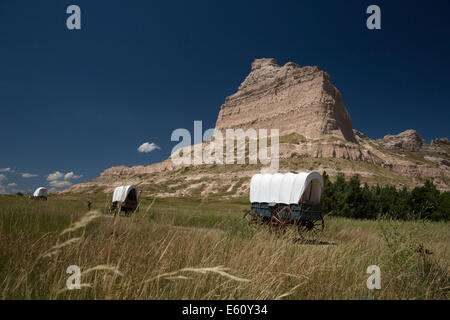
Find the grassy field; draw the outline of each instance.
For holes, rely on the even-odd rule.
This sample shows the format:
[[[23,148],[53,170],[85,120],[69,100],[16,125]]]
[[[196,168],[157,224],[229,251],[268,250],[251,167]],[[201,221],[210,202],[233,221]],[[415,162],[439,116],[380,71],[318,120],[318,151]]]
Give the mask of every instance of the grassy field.
[[[326,217],[326,229],[317,241],[304,243],[293,231],[280,235],[270,233],[267,227],[246,224],[241,216],[248,207],[247,199],[228,201],[186,198],[161,199],[143,198],[139,211],[130,217],[121,216],[115,218],[105,215],[110,195],[99,194],[95,196],[77,195],[52,195],[46,203],[12,195],[0,196],[0,294],[2,299],[369,299],[448,299],[450,295],[449,251],[450,235],[448,223],[349,220],[340,218]],[[372,264],[381,267],[381,289],[369,292],[366,286],[366,268]],[[81,267],[81,289],[68,291],[65,284],[70,275],[65,271],[71,264]],[[87,200],[93,201],[93,211],[87,213]]]

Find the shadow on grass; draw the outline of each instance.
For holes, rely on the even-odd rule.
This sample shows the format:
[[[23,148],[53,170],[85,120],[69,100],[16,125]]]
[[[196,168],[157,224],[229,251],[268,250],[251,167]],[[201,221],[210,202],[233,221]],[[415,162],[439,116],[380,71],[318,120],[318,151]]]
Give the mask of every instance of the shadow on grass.
[[[313,240],[299,238],[295,238],[294,241],[296,243],[304,244],[309,245],[338,245],[338,243],[325,241]]]

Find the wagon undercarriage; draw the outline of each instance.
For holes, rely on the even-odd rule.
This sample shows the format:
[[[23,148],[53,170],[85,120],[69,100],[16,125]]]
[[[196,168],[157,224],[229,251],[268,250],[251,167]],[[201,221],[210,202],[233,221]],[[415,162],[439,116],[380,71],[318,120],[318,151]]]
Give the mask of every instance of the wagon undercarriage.
[[[121,212],[122,210],[127,216],[136,211],[138,211],[139,207],[139,192],[137,187],[132,185],[126,186],[120,186],[115,188],[112,201],[109,207],[108,213],[115,216]]]
[[[138,201],[128,200],[124,202],[112,202],[109,208],[109,214],[113,214],[116,215],[123,211],[127,216],[138,209]]]
[[[315,204],[302,203],[301,205],[283,205],[277,204],[272,206],[268,204],[253,203],[251,210],[245,213],[244,218],[251,223],[260,224],[269,226],[272,232],[285,232],[289,227],[296,228],[301,238],[309,240],[315,240],[320,233],[324,230],[324,222],[319,205]]]

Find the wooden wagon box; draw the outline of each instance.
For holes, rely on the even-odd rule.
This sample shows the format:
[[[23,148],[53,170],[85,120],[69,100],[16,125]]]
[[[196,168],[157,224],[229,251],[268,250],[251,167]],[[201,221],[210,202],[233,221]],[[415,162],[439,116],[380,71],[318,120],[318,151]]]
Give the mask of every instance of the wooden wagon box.
[[[302,205],[296,204],[287,205],[285,204],[279,204],[259,203],[251,203],[251,211],[253,211],[260,216],[266,217],[270,218],[274,213],[278,209],[282,206],[288,206],[294,213],[295,219],[298,220],[312,221],[321,220],[322,218],[321,204],[318,204],[307,201],[303,201]]]

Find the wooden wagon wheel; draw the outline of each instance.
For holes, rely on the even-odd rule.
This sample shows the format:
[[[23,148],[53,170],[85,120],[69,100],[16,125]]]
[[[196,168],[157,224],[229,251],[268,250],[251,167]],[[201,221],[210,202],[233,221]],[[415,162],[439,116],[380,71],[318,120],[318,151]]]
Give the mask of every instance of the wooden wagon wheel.
[[[108,212],[109,215],[113,215],[115,217],[118,213],[120,216],[121,206],[120,204],[119,204],[111,203],[109,207]]]
[[[319,219],[321,220],[310,221],[312,220],[301,221],[298,226],[298,230],[300,237],[304,240],[310,241],[314,241],[317,240],[318,236],[323,232],[325,223],[324,222],[323,218]]]
[[[258,223],[259,219],[259,217],[255,211],[253,210],[249,210],[244,213],[243,218],[248,221],[249,225],[250,224]]]
[[[111,203],[108,210],[108,214],[111,215],[115,215],[116,213],[117,207],[118,206],[113,203]]]
[[[116,210],[114,212],[114,217],[118,215],[120,216],[120,213],[122,209],[122,203],[119,203],[117,206]]]
[[[276,209],[272,215],[269,223],[271,230],[276,232],[281,231],[285,231],[286,227],[289,225],[296,225],[296,222],[295,215],[291,208],[287,206],[281,206]]]

